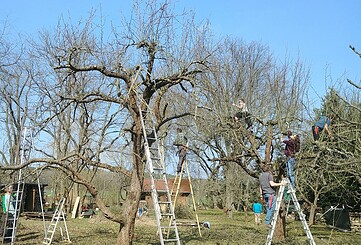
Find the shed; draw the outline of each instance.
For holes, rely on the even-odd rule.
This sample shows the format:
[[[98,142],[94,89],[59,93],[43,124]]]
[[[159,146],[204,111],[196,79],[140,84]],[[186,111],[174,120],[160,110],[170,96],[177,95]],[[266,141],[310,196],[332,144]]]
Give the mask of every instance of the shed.
[[[187,205],[188,201],[188,198],[191,193],[190,184],[188,179],[182,179],[181,181],[179,190],[177,198],[177,205]],[[147,208],[153,208],[153,202],[151,194],[151,179],[147,178],[145,179],[144,179],[141,197],[141,200],[145,201],[147,206]],[[178,181],[175,183],[175,187],[173,188],[174,179],[167,179],[167,180],[169,191],[174,190],[172,191],[176,192]],[[155,184],[157,189],[164,189],[164,182],[162,181],[156,181]],[[160,193],[158,198],[162,201],[166,201],[166,193]]]

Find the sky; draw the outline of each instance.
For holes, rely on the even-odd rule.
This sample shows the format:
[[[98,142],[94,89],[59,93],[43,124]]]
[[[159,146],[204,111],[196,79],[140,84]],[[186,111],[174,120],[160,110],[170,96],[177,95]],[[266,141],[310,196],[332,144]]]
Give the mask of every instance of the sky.
[[[326,0],[272,0],[173,0],[176,12],[184,10],[192,10],[195,14],[196,20],[200,22],[208,19],[214,32],[218,36],[228,36],[242,39],[246,42],[256,41],[269,47],[274,56],[281,61],[287,57],[293,60],[299,59],[310,68],[310,81],[309,94],[313,106],[318,107],[329,86],[338,86],[339,81],[346,83],[346,78],[350,79],[360,85],[361,75],[361,59],[350,50],[349,45],[354,45],[361,53],[361,18],[359,12],[361,8],[361,0],[351,0],[334,1]],[[91,10],[101,11],[106,23],[120,23],[120,16],[128,16],[131,12],[132,0],[61,0],[57,1],[41,0],[19,1],[2,1],[0,11],[0,24],[6,23],[12,33],[19,33],[30,36],[36,36],[39,30],[54,28],[61,16],[76,23],[82,18],[87,19]]]

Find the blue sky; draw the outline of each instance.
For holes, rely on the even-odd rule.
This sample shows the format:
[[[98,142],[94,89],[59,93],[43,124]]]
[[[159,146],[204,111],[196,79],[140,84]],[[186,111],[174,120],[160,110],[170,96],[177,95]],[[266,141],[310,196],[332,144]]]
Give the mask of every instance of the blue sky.
[[[359,12],[361,8],[361,1],[355,0],[332,1],[326,0],[304,0],[300,1],[292,0],[222,0],[173,0],[176,6],[176,11],[187,10],[193,10],[198,21],[209,19],[215,34],[242,38],[245,42],[256,41],[269,46],[274,56],[282,60],[287,56],[292,59],[300,58],[311,70],[310,96],[313,98],[314,106],[318,106],[328,86],[335,85],[338,80],[344,80],[348,78],[360,84],[361,72],[361,60],[348,48],[350,44],[356,47],[361,53],[361,18]],[[132,0],[64,0],[58,1],[38,0],[30,1],[2,1],[2,6],[0,10],[0,23],[7,22],[12,34],[19,33],[35,36],[40,29],[54,27],[61,15],[66,19],[71,18],[74,23],[82,18],[86,19],[91,9],[100,10],[100,5],[103,15],[106,19],[106,24],[115,23],[120,23],[120,15],[129,15],[132,4]]]

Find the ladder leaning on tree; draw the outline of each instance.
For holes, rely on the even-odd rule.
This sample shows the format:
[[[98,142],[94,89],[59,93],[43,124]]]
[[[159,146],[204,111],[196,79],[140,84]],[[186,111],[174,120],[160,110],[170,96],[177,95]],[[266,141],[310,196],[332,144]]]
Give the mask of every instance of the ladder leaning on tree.
[[[298,213],[303,226],[303,228],[307,236],[310,245],[315,245],[315,242],[312,235],[307,223],[305,216],[302,211],[300,205],[296,196],[295,191],[290,182],[288,178],[285,178],[284,181],[286,182],[286,186],[280,186],[277,196],[276,201],[276,205],[272,219],[271,224],[271,228],[269,231],[267,238],[266,245],[271,245],[273,236],[275,230],[277,219],[279,214],[280,208],[282,201],[283,195],[285,191],[285,187],[287,187],[288,193],[290,193],[293,202],[295,206],[295,208]]]
[[[3,232],[2,241],[3,243],[8,241],[12,244],[15,243],[19,217],[21,212],[23,195],[24,187],[25,183],[23,179],[21,167],[18,172],[17,180],[16,185],[16,190],[13,189],[13,185],[9,185],[8,188],[11,188],[8,200],[6,200],[6,212],[4,221],[3,226]],[[20,166],[23,166],[29,159],[31,150],[33,146],[32,135],[32,130],[28,127],[24,127],[21,133],[20,148]]]
[[[160,244],[171,243],[180,245],[180,240],[175,216],[168,184],[165,168],[164,160],[161,153],[160,144],[155,127],[155,120],[150,110],[142,111],[141,104],[146,105],[145,102],[138,98],[138,106],[143,133],[144,143],[144,150],[151,183],[151,192],[155,213],[159,236],[160,236]],[[161,200],[161,196],[165,198],[165,200]]]

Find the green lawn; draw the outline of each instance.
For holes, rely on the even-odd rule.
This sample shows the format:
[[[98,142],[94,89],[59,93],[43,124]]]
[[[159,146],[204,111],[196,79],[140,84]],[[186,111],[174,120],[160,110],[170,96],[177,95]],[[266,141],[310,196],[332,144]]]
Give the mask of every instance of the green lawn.
[[[199,210],[198,215],[201,222],[208,221],[211,225],[210,229],[201,228],[202,236],[200,236],[197,227],[189,226],[179,226],[179,234],[183,244],[210,244],[214,245],[239,244],[265,244],[268,229],[262,225],[258,226],[254,223],[253,213],[235,212],[233,219],[229,219],[221,210]],[[72,244],[97,245],[115,244],[117,232],[119,230],[118,225],[108,221],[104,218],[99,216],[91,219],[68,219],[67,223]],[[342,232],[330,229],[320,223],[311,227],[311,231],[314,237],[316,244],[354,245],[361,244],[361,233],[351,232]],[[17,244],[41,244],[44,235],[44,227],[42,221],[36,220],[25,220],[21,218],[18,229]],[[138,245],[147,244],[159,244],[159,237],[157,234],[157,228],[152,213],[149,216],[138,219],[136,223],[136,230],[134,244]],[[287,237],[285,241],[273,244],[308,244],[306,236],[299,221],[287,220]],[[58,231],[55,235],[53,244],[60,244],[60,234]],[[190,220],[177,220],[183,223],[190,223]]]

